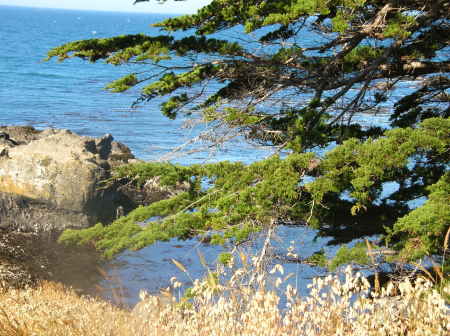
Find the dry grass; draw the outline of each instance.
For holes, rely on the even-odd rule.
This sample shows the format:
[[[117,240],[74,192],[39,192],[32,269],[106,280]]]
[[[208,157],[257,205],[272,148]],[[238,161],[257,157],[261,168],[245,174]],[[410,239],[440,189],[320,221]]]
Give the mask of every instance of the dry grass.
[[[121,310],[108,303],[88,298],[80,297],[74,292],[54,283],[44,282],[37,288],[21,289],[12,289],[0,294],[0,335],[4,336],[65,335],[119,335],[129,319],[129,313]]]
[[[308,335],[421,335],[448,336],[450,328],[449,309],[440,295],[431,288],[431,283],[421,278],[414,283],[406,281],[397,285],[396,290],[401,294],[391,298],[395,286],[390,285],[374,298],[370,296],[367,280],[359,274],[353,274],[349,268],[340,278],[329,276],[323,279],[314,279],[309,297],[298,297],[294,288],[287,286],[284,300],[288,303],[282,308],[279,304],[281,297],[272,291],[265,290],[265,276],[258,276],[254,285],[244,284],[246,279],[245,270],[239,268],[230,279],[221,284],[217,277],[211,276],[203,281],[196,280],[193,290],[195,297],[189,300],[177,300],[169,296],[173,303],[166,303],[160,298],[143,293],[142,300],[132,312],[120,309],[108,303],[90,298],[80,297],[72,291],[52,283],[45,282],[37,289],[11,290],[0,293],[0,336],[63,335],[165,335],[227,335]],[[272,273],[280,276],[277,285],[282,282],[282,267],[278,265]],[[179,285],[176,279],[173,283],[175,288]]]

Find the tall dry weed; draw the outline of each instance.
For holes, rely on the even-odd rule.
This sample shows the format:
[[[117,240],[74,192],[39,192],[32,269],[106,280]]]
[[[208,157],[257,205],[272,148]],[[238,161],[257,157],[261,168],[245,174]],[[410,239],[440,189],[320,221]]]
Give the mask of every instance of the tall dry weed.
[[[232,275],[221,281],[220,275],[212,274],[203,280],[195,280],[190,298],[176,298],[167,293],[165,298],[142,293],[142,300],[132,312],[120,309],[106,302],[77,295],[72,291],[51,283],[44,283],[36,289],[12,290],[0,293],[0,336],[71,335],[147,335],[164,336],[168,335],[203,336],[265,335],[269,336],[284,335],[326,336],[331,335],[397,336],[412,335],[448,336],[450,329],[449,310],[440,294],[433,289],[430,281],[420,278],[413,282],[406,280],[395,286],[391,284],[377,292],[371,293],[368,281],[359,273],[354,274],[349,267],[341,276],[330,276],[314,279],[310,287],[310,295],[301,298],[292,286],[287,285],[285,293],[281,295],[267,289],[265,275],[257,275],[255,283],[249,283],[245,268],[235,269]],[[275,283],[278,287],[286,278],[282,267],[278,265],[271,271],[277,278]],[[181,285],[173,279],[173,288]],[[395,288],[400,294],[392,297]],[[227,267],[220,272],[228,272]],[[445,289],[450,293],[450,288]]]

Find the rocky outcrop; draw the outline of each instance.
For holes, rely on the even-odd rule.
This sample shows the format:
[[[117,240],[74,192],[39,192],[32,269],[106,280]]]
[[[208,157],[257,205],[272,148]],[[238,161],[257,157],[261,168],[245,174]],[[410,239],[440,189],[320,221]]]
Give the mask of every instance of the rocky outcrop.
[[[62,230],[66,228],[81,228],[88,227],[98,222],[109,222],[115,218],[118,207],[128,209],[133,208],[133,201],[113,185],[103,189],[102,181],[110,177],[112,167],[130,162],[135,159],[128,147],[113,140],[111,135],[95,138],[77,135],[67,130],[51,130],[39,131],[31,127],[16,127],[0,127],[0,228],[27,231],[43,231]]]

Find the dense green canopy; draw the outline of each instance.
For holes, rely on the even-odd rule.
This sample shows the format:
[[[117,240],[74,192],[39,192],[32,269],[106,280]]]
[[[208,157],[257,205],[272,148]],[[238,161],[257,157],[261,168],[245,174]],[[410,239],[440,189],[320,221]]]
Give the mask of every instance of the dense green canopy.
[[[450,1],[399,0],[395,1],[363,0],[214,0],[196,14],[172,18],[156,24],[164,34],[160,36],[130,35],[71,42],[50,51],[49,57],[67,58],[78,57],[94,62],[102,60],[114,65],[135,64],[148,67],[148,71],[132,73],[108,85],[109,91],[120,92],[136,87],[141,88],[137,103],[144,103],[160,96],[167,97],[160,110],[171,119],[181,114],[199,119],[214,129],[226,129],[225,134],[244,136],[247,140],[276,148],[277,154],[249,165],[228,162],[190,166],[150,163],[122,167],[116,171],[115,180],[126,179],[139,183],[150,177],[161,176],[160,184],[173,187],[185,182],[191,187],[169,199],[139,208],[108,226],[99,225],[83,231],[68,231],[63,235],[66,240],[93,241],[110,256],[126,248],[141,248],[158,240],[208,234],[216,244],[231,240],[238,243],[248,238],[249,234],[269,225],[288,223],[308,224],[318,229],[319,234],[334,237],[333,243],[349,242],[353,239],[378,235],[383,243],[397,250],[397,259],[410,260],[425,256],[442,255],[445,235],[450,225],[450,175],[449,171],[450,107]],[[371,120],[378,113],[384,121],[373,128]],[[386,194],[386,184],[393,182],[399,187]],[[144,226],[139,223],[155,216],[161,218]],[[219,136],[210,141],[219,143],[224,139]],[[170,34],[184,30],[184,34]]]

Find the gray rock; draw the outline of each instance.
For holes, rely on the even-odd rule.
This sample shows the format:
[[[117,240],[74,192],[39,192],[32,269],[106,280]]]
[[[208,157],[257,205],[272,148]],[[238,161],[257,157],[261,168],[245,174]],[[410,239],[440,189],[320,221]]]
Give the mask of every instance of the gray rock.
[[[86,228],[98,222],[109,222],[116,217],[117,207],[122,206],[129,210],[134,203],[114,186],[102,189],[102,182],[111,176],[111,168],[135,159],[128,147],[115,141],[110,134],[98,139],[77,135],[67,130],[53,130],[38,131],[31,127],[13,127],[0,127],[0,189],[0,227],[26,231],[43,231],[62,230],[68,228]]]

